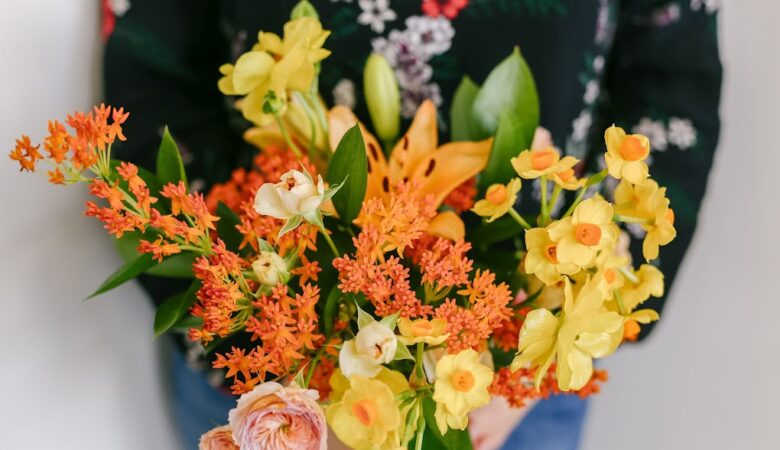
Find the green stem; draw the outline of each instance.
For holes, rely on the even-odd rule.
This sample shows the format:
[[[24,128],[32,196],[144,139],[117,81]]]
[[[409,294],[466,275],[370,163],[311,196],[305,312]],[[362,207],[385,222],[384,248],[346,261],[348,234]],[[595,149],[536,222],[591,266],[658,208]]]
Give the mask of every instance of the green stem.
[[[337,258],[341,257],[342,255],[338,250],[335,244],[331,238],[327,231],[324,227],[321,227],[321,232],[324,238],[328,244],[334,255]]]
[[[624,267],[620,267],[619,270],[624,276],[627,279],[634,284],[639,284],[640,282],[639,278]]]
[[[542,224],[546,224],[549,217],[549,206],[547,200],[547,193],[548,181],[546,175],[542,175],[540,180],[541,198],[541,204]]]
[[[291,149],[298,159],[302,158],[303,154],[296,144],[292,141],[282,120],[280,115],[278,113],[274,113],[274,117],[276,120],[277,124],[284,139],[289,148]]]
[[[528,230],[532,228],[528,223],[514,208],[510,208],[508,212],[511,217],[521,225],[524,229]]]
[[[558,200],[560,194],[562,190],[561,186],[557,184],[556,183],[550,201],[550,209],[554,208]]]
[[[640,218],[615,214],[613,216],[613,220],[622,222],[627,223],[649,224],[653,223],[651,219]]]
[[[626,316],[628,313],[622,300],[622,298],[619,292],[615,291],[614,295],[616,303],[618,308],[618,312],[623,316]]]
[[[424,342],[418,342],[416,350],[416,365],[417,375],[420,380],[425,380],[424,368],[423,364],[424,346]]]
[[[313,376],[316,366],[326,346],[322,346],[315,355],[310,364],[311,364],[309,370],[305,379],[305,388],[308,388],[310,381]]]
[[[417,431],[415,445],[415,450],[422,450],[423,442],[423,438],[425,427],[425,420],[424,416],[421,411],[418,418]]]
[[[579,190],[577,195],[574,201],[571,206],[570,206],[562,217],[563,218],[570,216],[582,200],[586,192],[587,188],[586,185]]]

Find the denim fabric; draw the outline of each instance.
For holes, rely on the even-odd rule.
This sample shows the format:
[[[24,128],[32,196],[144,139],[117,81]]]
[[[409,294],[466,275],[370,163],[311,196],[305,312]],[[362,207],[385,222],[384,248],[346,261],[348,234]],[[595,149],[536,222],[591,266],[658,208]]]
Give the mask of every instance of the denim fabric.
[[[197,449],[200,436],[207,431],[215,427],[226,423],[229,410],[234,407],[236,398],[209,385],[202,374],[188,367],[180,351],[172,351],[171,375],[172,379],[173,407],[177,425],[186,450]],[[513,432],[502,450],[577,450],[588,402],[574,395],[553,397],[538,402],[521,423]]]

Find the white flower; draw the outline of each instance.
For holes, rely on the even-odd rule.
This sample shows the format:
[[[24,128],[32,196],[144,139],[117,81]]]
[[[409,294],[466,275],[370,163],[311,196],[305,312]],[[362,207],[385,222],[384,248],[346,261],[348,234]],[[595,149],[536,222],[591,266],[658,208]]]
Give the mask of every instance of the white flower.
[[[109,0],[108,4],[109,8],[115,16],[120,17],[124,16],[129,9],[130,9],[131,5],[129,0]]]
[[[674,118],[673,116],[669,121],[668,139],[669,143],[676,146],[682,150],[685,150],[695,145],[697,141],[697,132],[689,119]]]
[[[589,131],[592,124],[592,117],[589,111],[583,110],[579,116],[573,121],[572,126],[573,129],[572,134],[572,140],[577,141],[583,141],[587,136]]]
[[[591,104],[596,101],[600,93],[600,86],[598,81],[594,80],[590,80],[586,85],[585,92],[583,98],[586,104]]]
[[[357,20],[361,24],[370,26],[373,31],[377,33],[384,33],[385,26],[385,22],[394,21],[397,17],[396,13],[389,7],[389,0],[358,0],[358,4],[362,11]]]
[[[605,58],[601,55],[594,57],[592,65],[594,72],[598,74],[601,73],[604,67],[605,63]]]
[[[693,11],[700,11],[704,6],[706,14],[713,14],[719,9],[720,5],[720,0],[691,0],[690,6]]]
[[[411,44],[416,48],[428,59],[433,56],[441,54],[450,49],[455,32],[449,20],[441,16],[434,18],[427,16],[410,16],[406,20],[407,31]]]
[[[631,131],[635,134],[640,134],[648,137],[652,148],[658,151],[666,151],[668,144],[665,126],[661,121],[654,121],[647,117],[645,117],[640,120],[638,124],[633,127]]]
[[[286,262],[281,256],[274,252],[270,251],[261,251],[260,255],[252,264],[252,269],[258,280],[264,285],[275,286],[280,283],[285,283],[289,280],[290,274]]]
[[[343,374],[348,378],[354,375],[359,375],[367,377],[373,377],[380,371],[381,365],[391,362],[394,358],[398,343],[393,330],[379,322],[372,322],[362,327],[354,339],[344,342],[339,354],[339,366]]]
[[[324,183],[320,175],[316,184],[309,175],[296,170],[292,170],[282,175],[280,182],[275,184],[266,183],[261,186],[255,197],[254,208],[258,213],[279,219],[288,220],[298,216],[306,217],[313,213],[317,212],[325,197]]]
[[[342,79],[334,86],[332,93],[335,104],[345,106],[351,109],[354,109],[356,103],[354,82],[348,79]]]

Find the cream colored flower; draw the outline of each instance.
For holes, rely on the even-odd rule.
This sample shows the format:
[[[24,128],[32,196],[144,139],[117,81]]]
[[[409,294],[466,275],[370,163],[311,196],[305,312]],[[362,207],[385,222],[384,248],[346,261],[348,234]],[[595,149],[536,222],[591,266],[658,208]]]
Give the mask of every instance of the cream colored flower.
[[[235,443],[243,450],[284,450],[292,448],[303,450],[327,450],[327,427],[322,409],[317,402],[318,394],[316,390],[293,387],[286,387],[274,382],[266,382],[240,397],[236,407],[229,412],[229,421]]]
[[[362,327],[354,339],[344,342],[339,354],[339,366],[345,376],[349,378],[355,374],[369,378],[376,376],[383,364],[387,364],[393,360],[398,345],[396,337],[392,329],[382,323],[374,321]]]
[[[198,450],[240,450],[233,440],[231,426],[224,425],[213,429],[202,435],[199,442]]]
[[[256,260],[252,264],[252,268],[255,275],[262,284],[270,286],[275,286],[280,283],[285,284],[291,276],[286,263],[283,258],[274,252],[268,251],[262,251]]]
[[[324,200],[325,190],[324,183],[320,175],[316,184],[309,175],[296,170],[292,170],[282,175],[280,182],[275,184],[269,183],[263,184],[257,192],[254,205],[258,213],[285,220],[298,216],[305,216],[314,212],[318,209]]]

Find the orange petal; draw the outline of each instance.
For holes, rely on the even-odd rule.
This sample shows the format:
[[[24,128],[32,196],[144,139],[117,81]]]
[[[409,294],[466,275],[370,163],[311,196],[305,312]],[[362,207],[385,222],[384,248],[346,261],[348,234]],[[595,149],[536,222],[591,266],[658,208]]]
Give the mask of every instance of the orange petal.
[[[408,131],[395,146],[391,155],[390,168],[391,182],[411,176],[425,159],[436,150],[438,143],[437,112],[434,103],[427,99],[418,109]]]
[[[449,193],[461,184],[473,177],[483,170],[487,163],[493,138],[477,142],[455,142],[444,145],[422,160],[417,169],[410,178],[422,181],[421,189],[423,193],[434,195],[434,203],[438,206]]]
[[[429,224],[426,232],[434,236],[435,236],[455,241],[463,240],[465,236],[465,225],[459,216],[452,211],[444,211],[433,218]]]

